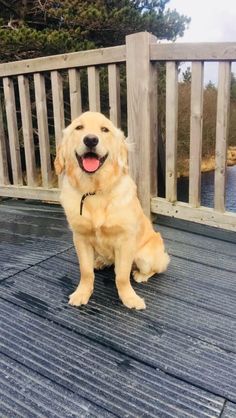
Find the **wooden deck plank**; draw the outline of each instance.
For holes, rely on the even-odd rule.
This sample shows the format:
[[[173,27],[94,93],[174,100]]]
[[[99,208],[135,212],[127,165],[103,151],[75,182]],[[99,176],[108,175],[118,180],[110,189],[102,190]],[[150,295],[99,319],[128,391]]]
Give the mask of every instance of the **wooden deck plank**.
[[[35,216],[32,215],[33,210],[29,208],[29,212],[25,210],[25,205],[22,209],[18,201],[18,209],[14,210],[14,206],[0,204],[0,214],[1,222],[4,218],[6,222],[2,222],[0,228],[0,281],[15,274],[20,271],[25,269],[72,246],[70,239],[70,234],[66,228],[66,222],[60,217],[61,212],[57,213],[55,219],[50,217],[50,208],[46,212],[40,212],[36,210]],[[49,227],[51,231],[50,237],[48,234]],[[60,228],[57,227],[60,220]]]
[[[197,223],[159,214],[156,219],[158,225],[162,225],[167,226],[170,228],[174,228],[174,230],[180,230],[184,232],[188,232],[194,233],[195,236],[200,236],[214,239],[220,242],[227,242],[236,244],[236,236],[235,231],[227,230],[219,228],[213,228],[208,225]]]
[[[104,417],[112,413],[119,417],[126,415],[130,417],[145,416],[151,417],[166,416],[177,418],[191,417],[194,412],[199,417],[218,417],[223,405],[223,399],[208,393],[178,380],[173,377],[164,374],[111,349],[80,336],[78,345],[78,335],[34,315],[20,308],[18,312],[21,322],[17,325],[15,321],[16,307],[7,306],[5,301],[0,301],[0,305],[2,329],[2,335],[0,343],[0,350],[9,357],[20,364],[20,368],[14,376],[15,381],[19,377],[23,365],[31,370],[29,381],[32,374],[40,373],[43,377],[39,378],[37,389],[42,390],[40,386],[42,380],[48,382],[49,378],[55,388],[55,379],[61,387],[83,397],[85,401],[92,401],[95,407],[104,409]],[[57,409],[59,416],[63,416],[63,411]],[[40,405],[40,395],[37,401]],[[19,389],[19,383],[15,390]],[[20,343],[20,350],[17,348]],[[55,395],[51,395],[53,400]],[[31,403],[35,400],[31,398]]]
[[[235,402],[236,377],[234,368],[236,363],[236,354],[230,351],[230,344],[225,349],[220,346],[235,337],[235,330],[232,326],[232,319],[227,318],[227,324],[222,315],[213,314],[205,309],[194,308],[190,305],[156,292],[148,295],[144,287],[138,289],[139,294],[145,296],[149,310],[142,314],[125,310],[118,301],[115,289],[110,277],[97,276],[96,291],[89,305],[82,309],[69,308],[67,304],[67,297],[73,290],[76,284],[76,265],[71,276],[71,265],[66,265],[65,260],[60,263],[58,257],[56,261],[58,272],[55,272],[55,265],[45,263],[40,275],[36,273],[37,268],[32,267],[31,273],[22,272],[18,274],[14,284],[9,278],[2,283],[1,297],[11,302],[69,329],[94,341],[98,341],[104,345],[157,369]],[[228,323],[231,327],[229,335],[222,333]],[[235,346],[235,342],[231,342],[231,349]],[[126,329],[124,337],[124,322]]]
[[[34,370],[34,366],[30,368],[7,355],[0,353],[0,383],[1,397],[0,412],[5,417],[22,417],[26,418],[38,416],[67,418],[86,417],[103,416],[108,418],[114,416],[95,405],[92,401],[88,401],[74,392],[56,383]],[[5,412],[6,410],[11,413]]]
[[[235,418],[236,416],[236,404],[230,402],[226,402],[226,404],[224,408],[223,412],[221,416],[221,418]]]
[[[192,304],[196,307],[202,308],[217,313],[236,319],[235,300],[236,287],[235,272],[231,271],[220,270],[216,267],[203,265],[190,260],[186,264],[186,259],[176,257],[171,255],[172,261],[168,270],[163,277],[155,277],[149,281],[144,290],[150,297],[157,292],[171,297],[188,304]],[[59,257],[58,264],[63,260],[73,262],[77,266],[77,257],[72,249],[67,252],[63,252]],[[234,338],[232,343],[234,345]]]
[[[184,231],[175,229],[174,235],[172,228],[162,224],[155,225],[156,230],[160,231],[163,235],[165,239],[168,239],[179,244],[183,243],[196,248],[204,249],[211,252],[216,252],[218,255],[223,254],[225,255],[236,257],[234,245],[230,242],[216,239],[212,237],[204,236],[204,240],[200,234],[195,234],[190,231]]]
[[[0,281],[0,317],[1,325],[0,360],[6,369],[12,367],[16,372],[12,373],[14,396],[9,398],[9,382],[0,374],[0,390],[4,387],[4,403],[0,405],[0,413],[6,413],[12,406],[22,415],[24,408],[39,412],[34,403],[36,390],[40,392],[38,408],[48,408],[50,417],[50,406],[43,402],[41,390],[43,383],[47,388],[50,381],[54,386],[53,391],[61,403],[59,388],[83,398],[88,408],[98,408],[97,415],[88,409],[92,416],[99,416],[100,409],[109,416],[123,416],[125,411],[131,418],[143,415],[179,418],[190,417],[220,417],[231,418],[236,398],[236,293],[235,271],[230,271],[236,260],[232,232],[218,231],[205,237],[195,225],[188,225],[185,232],[183,225],[160,226],[167,246],[173,255],[168,272],[153,279],[146,285],[134,285],[138,293],[146,298],[147,310],[142,312],[130,311],[123,307],[117,296],[112,268],[96,273],[95,291],[87,307],[78,309],[70,307],[67,303],[68,296],[76,286],[79,276],[77,259],[62,211],[57,207],[19,202],[0,204],[0,234],[2,247],[0,253],[0,265],[9,258],[9,253],[14,255],[14,266],[17,267],[17,260],[25,265]],[[40,374],[37,385],[33,385],[31,397],[20,392],[18,384],[22,373],[26,374],[29,369],[26,384],[29,388],[32,377]],[[70,415],[79,398],[74,398],[72,410],[66,403]],[[7,218],[4,224],[4,210]],[[59,230],[60,225],[62,233],[60,239]],[[60,416],[67,416],[63,410]]]
[[[221,254],[220,257],[217,257],[216,253],[210,249],[209,250],[198,248],[191,247],[187,244],[182,243],[181,245],[170,242],[169,246],[170,253],[178,257],[181,257],[187,260],[191,260],[197,262],[197,263],[216,267],[216,268],[225,270],[226,271],[231,271],[236,272],[236,258],[234,257]]]
[[[208,310],[207,299],[202,304],[199,297],[199,304],[196,295],[194,297],[194,285],[192,292],[189,287],[190,296],[189,301],[187,295],[182,295],[177,286],[177,280],[183,281],[180,271],[172,275],[171,269],[169,273],[158,278],[153,278],[148,286],[134,285],[138,293],[147,299],[148,308],[143,314],[144,317],[152,317],[166,326],[171,326],[180,331],[186,328],[191,336],[203,339],[208,342],[212,342],[219,345],[223,349],[231,349],[236,345],[235,325],[231,317],[228,317],[225,313],[223,303],[221,306],[221,312],[217,313],[212,313]],[[55,277],[54,288],[58,285],[57,281],[66,275],[70,280],[67,295],[76,285],[76,281],[79,276],[76,258],[74,260],[71,253],[69,254],[73,261],[65,261],[64,252],[63,256],[52,258],[48,261],[47,260],[39,266],[32,267],[28,280],[37,280],[30,277],[39,275],[40,279],[44,281],[44,277],[45,271],[51,269]],[[109,309],[109,303],[111,298],[114,311],[112,315],[119,314],[123,307],[118,299],[114,283],[114,275],[112,270],[101,272],[97,272],[96,291],[94,296],[95,304],[100,303],[100,308]],[[177,290],[176,298],[173,291],[169,296],[164,292],[160,292],[161,288],[165,287],[165,280],[168,280],[169,286],[173,280],[173,285]],[[217,295],[217,291],[212,293],[211,298],[209,295],[209,287],[205,286],[209,300]],[[194,269],[187,277],[189,281],[195,273]],[[45,301],[51,298],[47,295],[42,295]],[[209,316],[208,321],[205,321],[206,312]],[[186,282],[186,274],[183,276]],[[211,328],[213,325],[218,328]],[[177,263],[174,259],[172,263]],[[55,271],[57,268],[60,272]],[[211,324],[209,321],[211,317]]]

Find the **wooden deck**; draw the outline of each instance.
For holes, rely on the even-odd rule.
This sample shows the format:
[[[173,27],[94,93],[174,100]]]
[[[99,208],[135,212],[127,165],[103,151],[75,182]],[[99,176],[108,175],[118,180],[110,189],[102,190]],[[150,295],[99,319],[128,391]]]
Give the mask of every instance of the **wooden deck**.
[[[159,228],[163,234],[172,260],[167,273],[152,279],[145,285],[133,284],[138,294],[144,296],[147,304],[147,311],[140,312],[130,311],[123,307],[117,297],[112,269],[97,273],[95,291],[88,306],[78,309],[67,305],[67,298],[78,282],[78,265],[71,238],[61,207],[18,201],[10,201],[0,202],[0,363],[0,417],[8,418],[59,417],[115,417],[211,417],[236,418],[236,233],[159,217]]]

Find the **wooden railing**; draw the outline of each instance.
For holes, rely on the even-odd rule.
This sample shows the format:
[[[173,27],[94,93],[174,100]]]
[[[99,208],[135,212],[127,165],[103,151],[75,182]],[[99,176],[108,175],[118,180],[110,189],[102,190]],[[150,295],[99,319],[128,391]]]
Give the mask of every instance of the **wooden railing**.
[[[68,81],[71,121],[82,112],[80,73],[81,69],[87,68],[88,86],[88,100],[90,110],[100,111],[100,94],[98,66],[108,66],[109,102],[110,118],[116,125],[120,125],[120,99],[119,64],[126,61],[126,50],[124,45],[116,47],[33,59],[0,65],[0,75],[3,84],[4,106],[0,103],[0,196],[58,201],[59,197],[59,192],[52,167],[50,148],[53,147],[49,137],[47,93],[45,85],[45,76],[50,78],[52,97],[55,145],[59,144],[65,124],[63,89],[63,78],[61,74],[62,70],[66,71]],[[37,121],[37,134],[40,158],[40,162],[36,165],[33,127],[32,122],[32,108],[29,78],[33,76],[33,80]],[[25,174],[22,169],[21,150],[19,136],[19,115],[16,108],[16,98],[18,88],[20,108],[20,116],[23,138],[23,148],[25,159]],[[7,132],[4,131],[3,119],[6,119]]]
[[[166,195],[165,199],[154,197],[151,203],[152,212],[165,214],[183,219],[236,230],[236,214],[225,210],[226,175],[227,163],[227,143],[229,124],[230,84],[231,74],[231,62],[236,60],[236,43],[222,43],[188,44],[151,45],[151,60],[166,61],[166,189]],[[216,128],[215,163],[214,196],[214,209],[201,206],[201,169],[202,147],[203,103],[203,83],[204,65],[205,61],[219,61],[217,104]],[[177,110],[178,102],[177,65],[179,61],[190,61],[192,65],[191,90],[190,131],[189,190],[189,203],[177,202]]]
[[[172,44],[159,44],[154,36],[146,32],[127,36],[125,46],[94,50],[28,60],[0,65],[0,77],[3,81],[4,104],[0,109],[0,196],[7,196],[58,201],[59,190],[53,179],[48,120],[47,92],[45,86],[45,75],[50,75],[52,95],[55,141],[56,145],[60,142],[65,122],[63,87],[63,77],[67,76],[70,107],[70,119],[73,119],[84,110],[81,95],[81,86],[80,71],[87,68],[88,102],[90,110],[101,111],[100,99],[99,72],[100,66],[106,67],[108,74],[109,114],[112,121],[120,127],[121,118],[119,64],[126,64],[128,129],[128,141],[134,144],[134,150],[130,154],[130,167],[131,173],[137,184],[139,197],[146,213],[163,214],[230,229],[236,229],[236,214],[225,210],[226,156],[230,90],[230,77],[231,61],[236,61],[236,43]],[[201,165],[203,106],[203,77],[205,61],[218,61],[219,67],[216,136],[215,202],[213,209],[201,206],[200,196],[201,184]],[[178,63],[184,61],[192,62],[190,134],[189,193],[189,203],[177,201],[178,80]],[[158,151],[158,63],[164,63],[166,68],[165,155],[166,160],[165,187],[165,197],[158,197],[157,159]],[[29,77],[33,79],[37,122],[37,131],[40,160],[36,164],[32,118],[32,95]],[[22,127],[20,134],[23,138],[25,161],[25,174],[22,170],[19,134],[19,119]],[[20,112],[16,108],[16,95],[20,105]],[[40,164],[40,183],[37,179]],[[7,125],[7,132],[4,128],[4,120]]]

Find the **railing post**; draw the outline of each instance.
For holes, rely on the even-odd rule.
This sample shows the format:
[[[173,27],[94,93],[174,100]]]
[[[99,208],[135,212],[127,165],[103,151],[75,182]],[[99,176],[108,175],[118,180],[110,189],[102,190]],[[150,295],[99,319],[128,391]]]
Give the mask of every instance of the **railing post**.
[[[126,52],[127,62],[126,66],[127,76],[127,96],[128,118],[128,140],[133,146],[129,156],[129,164],[131,174],[137,185],[138,195],[145,213],[150,217],[151,207],[151,197],[157,194],[157,70],[156,65],[151,63],[150,58],[150,43],[157,43],[157,38],[145,31],[140,33],[126,36]]]

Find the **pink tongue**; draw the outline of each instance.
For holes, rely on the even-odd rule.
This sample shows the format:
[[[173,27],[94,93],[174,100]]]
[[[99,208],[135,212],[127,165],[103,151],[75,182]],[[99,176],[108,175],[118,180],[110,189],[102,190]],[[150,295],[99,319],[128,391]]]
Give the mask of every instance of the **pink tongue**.
[[[89,172],[93,172],[97,170],[99,167],[99,159],[95,158],[87,157],[88,158],[83,158],[82,162],[83,164],[84,169]]]

